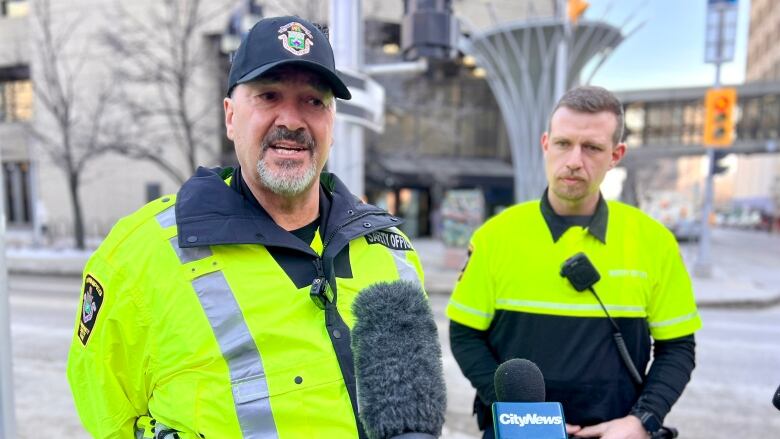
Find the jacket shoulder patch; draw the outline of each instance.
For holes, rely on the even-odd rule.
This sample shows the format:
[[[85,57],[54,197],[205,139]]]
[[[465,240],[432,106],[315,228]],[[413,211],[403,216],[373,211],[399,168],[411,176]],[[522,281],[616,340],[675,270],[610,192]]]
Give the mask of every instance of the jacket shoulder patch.
[[[102,305],[104,291],[102,286],[93,276],[88,274],[85,279],[83,290],[81,313],[78,330],[78,336],[85,347],[90,336]]]
[[[379,230],[365,235],[366,241],[370,244],[380,244],[388,248],[396,250],[409,251],[413,250],[412,246],[406,238],[400,234],[385,230]]]

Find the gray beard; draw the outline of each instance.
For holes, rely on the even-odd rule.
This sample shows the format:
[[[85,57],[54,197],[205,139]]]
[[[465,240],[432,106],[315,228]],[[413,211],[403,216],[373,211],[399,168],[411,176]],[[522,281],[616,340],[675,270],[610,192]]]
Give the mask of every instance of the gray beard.
[[[316,152],[312,152],[310,158],[311,158],[309,167],[300,172],[300,166],[296,160],[281,160],[279,163],[281,170],[276,172],[269,169],[263,157],[258,160],[256,167],[257,172],[261,183],[272,192],[281,196],[290,197],[299,195],[311,187],[317,174],[317,156]]]

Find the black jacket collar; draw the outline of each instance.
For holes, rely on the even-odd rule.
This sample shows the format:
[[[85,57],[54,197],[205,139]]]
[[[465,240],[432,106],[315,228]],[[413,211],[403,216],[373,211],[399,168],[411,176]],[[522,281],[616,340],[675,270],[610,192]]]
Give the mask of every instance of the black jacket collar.
[[[295,249],[313,254],[313,250],[299,239],[276,224],[263,209],[259,209],[237,191],[226,184],[224,180],[234,174],[233,169],[199,167],[194,176],[184,183],[177,196],[176,212],[179,246],[183,248],[225,244],[257,244]],[[320,179],[320,189],[328,194],[331,202],[329,212],[323,214],[321,233],[326,252],[335,254],[352,239],[376,230],[398,225],[403,222],[377,207],[362,202],[347,190],[346,186],[334,175],[323,172]]]
[[[553,210],[548,198],[548,194],[549,188],[546,188],[540,201],[540,206],[541,212],[555,242],[567,231],[571,224]],[[608,206],[600,193],[596,209],[590,220],[586,228],[590,234],[606,245],[606,232],[608,220]]]

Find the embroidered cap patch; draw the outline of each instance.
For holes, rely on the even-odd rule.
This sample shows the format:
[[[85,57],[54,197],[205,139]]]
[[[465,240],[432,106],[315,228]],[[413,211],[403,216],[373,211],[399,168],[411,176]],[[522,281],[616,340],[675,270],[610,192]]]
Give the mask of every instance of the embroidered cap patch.
[[[312,45],[313,47],[313,37],[311,32],[298,22],[292,22],[279,28],[279,34],[278,39],[281,41],[284,48],[295,55],[299,56],[308,54]]]
[[[86,345],[93,328],[99,312],[101,308],[103,299],[103,289],[99,282],[91,275],[87,275],[84,282],[82,302],[81,318],[79,323],[78,334],[82,344]]]

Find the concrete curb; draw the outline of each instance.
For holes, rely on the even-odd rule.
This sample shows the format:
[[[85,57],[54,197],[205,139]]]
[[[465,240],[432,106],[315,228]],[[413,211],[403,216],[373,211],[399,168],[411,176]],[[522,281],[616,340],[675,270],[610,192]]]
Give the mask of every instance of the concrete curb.
[[[749,299],[736,299],[708,300],[701,300],[697,301],[697,307],[701,309],[760,309],[769,308],[780,305],[780,294],[773,297],[765,299],[759,299],[755,298]]]
[[[83,270],[83,266],[77,269],[63,268],[52,268],[42,269],[30,267],[10,267],[9,265],[8,270],[9,275],[18,275],[41,276],[66,276],[81,277]]]

